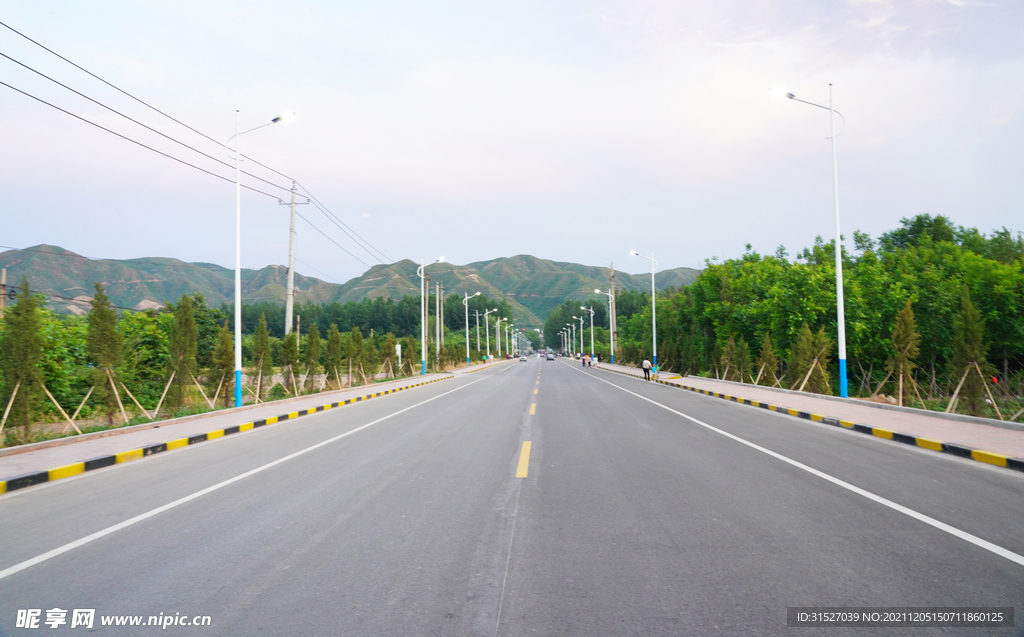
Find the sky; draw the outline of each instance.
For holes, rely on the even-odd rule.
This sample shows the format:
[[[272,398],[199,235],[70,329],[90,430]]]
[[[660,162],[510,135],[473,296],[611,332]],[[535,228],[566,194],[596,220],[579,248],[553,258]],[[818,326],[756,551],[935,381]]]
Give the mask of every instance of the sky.
[[[216,140],[214,144],[0,26],[1,53],[212,157],[206,158],[87,100],[6,58],[0,58],[0,81],[151,147],[226,177],[218,180],[0,85],[0,245],[20,248],[46,243],[98,258],[170,257],[234,267],[234,166],[222,144],[235,132],[236,110],[243,131],[292,110],[297,117],[241,136],[242,152],[277,172],[244,161],[244,169],[272,184],[244,176],[242,181],[271,195],[242,191],[242,266],[286,264],[288,253],[288,190],[294,178],[371,248],[365,250],[314,205],[299,206],[297,271],[341,283],[380,262],[444,258],[458,264],[521,254],[643,273],[651,263],[628,252],[654,253],[660,270],[741,255],[746,244],[765,254],[783,245],[791,254],[836,232],[828,110],[770,96],[780,86],[802,99],[827,106],[831,82],[837,117],[839,205],[848,250],[855,229],[876,236],[915,214],[947,215],[956,223],[982,230],[1024,228],[1024,2],[994,0],[821,0],[405,2],[171,0],[82,2],[38,0],[5,4],[0,21],[116,86]]]

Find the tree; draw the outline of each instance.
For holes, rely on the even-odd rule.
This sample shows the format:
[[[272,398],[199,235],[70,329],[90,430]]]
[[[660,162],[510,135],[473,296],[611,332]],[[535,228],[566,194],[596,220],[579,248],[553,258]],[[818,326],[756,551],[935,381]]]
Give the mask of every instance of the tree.
[[[336,382],[340,382],[340,371],[343,357],[342,350],[342,336],[335,323],[331,323],[328,332],[326,350],[326,362],[328,378]]]
[[[759,373],[772,387],[778,380],[778,369],[779,361],[774,349],[769,333],[766,332],[763,340],[762,345],[757,361]]]
[[[31,431],[31,423],[42,402],[42,385],[44,380],[38,366],[42,357],[42,338],[40,330],[40,309],[43,299],[31,293],[27,279],[23,278],[17,302],[7,313],[3,320],[4,328],[0,341],[0,370],[3,374],[3,385],[4,409],[14,394],[6,425],[11,427],[12,439],[19,443],[28,442]]]
[[[297,332],[291,332],[285,336],[282,342],[282,367],[288,369],[284,376],[284,383],[286,387],[293,388],[292,382],[295,377],[295,371],[294,366],[300,362],[300,357]]]
[[[266,314],[261,312],[253,340],[253,363],[256,368],[256,374],[260,377],[258,381],[260,400],[264,399],[263,394],[269,386],[273,373],[273,356],[270,338],[267,327]]]
[[[94,283],[95,293],[92,303],[92,308],[88,315],[88,329],[86,346],[90,361],[94,365],[89,375],[96,399],[103,405],[103,411],[107,417],[108,424],[112,425],[118,409],[117,397],[111,385],[115,369],[123,363],[123,339],[117,328],[117,312],[112,306],[103,286],[99,283]]]
[[[904,385],[912,381],[911,373],[917,366],[915,361],[920,351],[919,345],[921,337],[917,330],[911,299],[908,299],[904,307],[898,312],[891,340],[894,353],[887,361],[887,371],[896,378],[899,388],[899,405],[903,404]]]
[[[173,410],[185,405],[189,389],[197,368],[196,357],[198,342],[198,330],[193,313],[194,307],[193,298],[185,294],[176,307],[168,304],[174,315],[169,341],[169,350],[166,369],[169,377],[172,372],[174,377],[167,395],[167,405]]]
[[[745,382],[751,380],[750,375],[752,365],[749,344],[741,337],[736,344],[736,352],[734,362],[739,382]]]
[[[732,380],[736,378],[737,370],[737,346],[734,337],[730,336],[722,352],[719,365],[722,370],[723,380]],[[742,377],[739,378],[742,382]]]
[[[314,321],[310,326],[306,339],[305,363],[308,377],[311,389],[315,386],[315,376],[319,373],[321,350],[321,345],[319,331],[316,323]]]
[[[232,333],[227,321],[225,320],[221,329],[218,334],[218,338],[213,352],[211,369],[212,373],[210,379],[211,385],[215,379],[214,392],[219,388],[223,391],[225,408],[231,406],[231,398],[233,393],[234,379],[234,345]]]
[[[830,378],[827,372],[827,362],[830,358],[832,343],[825,333],[824,328],[819,329],[818,333],[813,333],[805,322],[798,331],[797,336],[792,348],[790,366],[792,372],[791,385],[793,389],[828,395],[832,395]]]
[[[959,396],[959,401],[965,404],[969,414],[975,416],[983,416],[985,401],[985,380],[982,375],[991,373],[991,366],[987,361],[988,346],[985,342],[985,322],[980,313],[972,302],[968,291],[964,289],[961,296],[961,308],[954,321],[953,354],[950,372],[951,379],[964,379]]]

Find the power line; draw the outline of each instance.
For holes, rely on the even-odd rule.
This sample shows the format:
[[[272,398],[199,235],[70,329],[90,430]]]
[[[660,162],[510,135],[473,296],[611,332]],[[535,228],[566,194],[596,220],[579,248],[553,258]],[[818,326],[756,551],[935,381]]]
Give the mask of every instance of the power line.
[[[299,187],[304,191],[321,211],[345,232],[351,238],[359,244],[360,240],[379,254],[388,262],[394,262],[392,259],[361,237],[357,240],[352,234],[359,235],[332,212],[321,202],[304,186],[300,183],[296,182]],[[372,253],[365,247],[361,246],[366,251],[377,260],[380,261],[378,257]],[[352,232],[350,235],[348,231]]]
[[[360,259],[338,243],[332,238],[307,219],[300,213],[296,211],[295,214],[316,230],[334,244],[345,252],[368,268],[373,267]]]
[[[102,78],[81,66],[73,62],[69,59],[59,54],[37,41],[24,34],[3,22],[0,22],[0,26],[2,26],[6,28],[25,39],[48,52],[64,61],[87,74],[126,96],[147,107],[163,116],[195,133],[206,139],[219,145],[220,145],[220,142],[191,126],[165,112],[159,109],[145,101],[126,91],[120,88],[108,81]],[[342,229],[345,234],[364,250],[368,252],[374,259],[379,261],[383,264],[387,265],[371,252],[363,245],[360,242],[364,243],[386,259],[388,261],[394,261],[367,241],[359,236],[355,231],[350,228],[335,215],[327,209],[327,207],[320,202],[307,188],[299,184],[309,197],[316,202],[318,208],[321,208],[321,211],[330,218],[333,217],[332,221]],[[252,162],[256,165],[260,166],[280,176],[284,177],[288,179],[292,179],[291,177],[264,164],[259,162],[254,159],[243,154],[240,154],[240,156]],[[63,111],[64,110],[59,108],[40,99],[23,92],[9,85],[3,84],[15,90],[23,93],[46,104]],[[342,248],[345,252],[351,256],[365,265],[368,265],[358,258],[346,249]],[[271,196],[274,196],[255,189],[248,186],[242,186],[250,190]],[[198,169],[223,179],[230,181],[226,178],[220,176],[200,168],[193,166]],[[257,177],[256,177],[250,173],[246,172],[246,174],[267,183],[272,183]],[[192,166],[186,162],[172,157],[170,158],[174,159],[180,162]],[[103,129],[116,135],[118,134],[108,130],[109,129]],[[341,246],[335,242],[331,238],[331,241],[335,243],[340,248]],[[87,120],[79,117],[79,119],[92,123]],[[327,235],[314,226],[317,230],[323,234]],[[304,220],[312,225],[309,221],[304,218]],[[160,151],[155,151],[155,149],[150,149],[156,152],[160,153]],[[271,184],[276,187],[281,188],[275,184]],[[92,124],[102,128],[104,128],[96,124]],[[141,145],[145,146],[138,142],[133,142]],[[14,61],[11,57],[7,59],[11,59]],[[135,141],[130,139],[129,139],[129,141]],[[400,274],[399,274],[399,276],[405,276]],[[200,150],[195,152],[201,152]],[[51,78],[46,77],[50,80]],[[345,230],[347,227],[348,231]],[[34,69],[29,69],[34,71]],[[72,88],[68,90],[73,90]],[[90,97],[86,99],[91,99]],[[105,106],[104,106],[106,108],[110,108]],[[181,141],[177,143],[182,143]],[[169,155],[164,155],[169,157]],[[84,95],[81,96],[85,97]],[[397,272],[394,273],[398,274]],[[51,80],[56,81],[57,80]],[[81,93],[78,94],[81,95]],[[178,140],[172,140],[177,141]],[[205,154],[206,153],[200,153]]]
[[[219,145],[218,141],[170,115],[111,83],[79,65],[75,63],[35,40],[0,21],[0,25],[29,41],[71,65],[119,92],[199,135]],[[259,162],[243,154],[242,157],[275,173],[290,180],[292,178]]]
[[[227,167],[233,170],[234,166],[223,160],[219,159],[151,127],[64,84],[53,78],[1,52],[1,56],[46,79],[68,90],[93,103],[169,140]],[[289,189],[245,171],[239,171],[248,176],[285,191],[289,191]]]
[[[39,102],[116,136],[130,142],[177,162],[185,165],[222,180],[233,184],[233,180],[171,155],[107,128],[83,117],[64,109],[4,82],[0,81],[0,84]],[[243,184],[240,186],[249,190],[276,199],[280,198],[277,196]]]

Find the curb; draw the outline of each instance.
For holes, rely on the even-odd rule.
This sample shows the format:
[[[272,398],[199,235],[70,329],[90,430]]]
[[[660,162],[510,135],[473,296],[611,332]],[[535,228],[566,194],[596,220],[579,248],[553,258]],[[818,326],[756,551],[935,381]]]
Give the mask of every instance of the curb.
[[[656,383],[683,389],[713,397],[760,408],[812,421],[845,428],[854,431],[886,439],[1001,467],[1024,473],[1024,459],[1013,457],[956,444],[938,441],[843,420],[830,416],[816,414],[702,389],[674,382],[657,379],[651,379]],[[639,379],[636,375],[608,368],[599,368],[607,371]]]
[[[455,376],[445,377],[348,399],[341,401],[229,427],[166,442],[153,444],[115,454],[100,456],[83,461],[51,469],[26,473],[0,481],[0,495],[44,483],[54,481],[98,469],[127,462],[162,452],[176,449],[273,424],[336,408],[409,389],[455,378]]]

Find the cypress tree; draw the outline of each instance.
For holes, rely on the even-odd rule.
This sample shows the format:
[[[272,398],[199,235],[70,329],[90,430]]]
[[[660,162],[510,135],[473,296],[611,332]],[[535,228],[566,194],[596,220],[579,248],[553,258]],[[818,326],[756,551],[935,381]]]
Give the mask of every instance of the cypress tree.
[[[300,364],[300,356],[297,335],[295,332],[288,333],[282,342],[282,370],[284,373],[284,383],[286,387],[293,389],[292,380],[293,375],[297,380],[295,365]]]
[[[4,329],[0,338],[0,368],[3,374],[3,405],[0,409],[5,409],[10,398],[17,386],[17,393],[11,407],[6,425],[13,441],[20,443],[29,441],[32,420],[40,407],[43,393],[41,388],[43,380],[39,366],[42,356],[43,341],[41,331],[40,311],[41,299],[31,293],[27,279],[23,277],[17,303],[7,311],[4,321]]]
[[[342,336],[335,323],[331,323],[328,332],[326,350],[326,361],[328,378],[336,382],[340,380],[339,377],[342,364]]]
[[[733,336],[730,336],[721,354],[719,363],[723,380],[732,380],[735,378],[737,369],[736,361],[737,347]]]
[[[779,362],[772,343],[769,333],[766,333],[762,343],[762,346],[757,361],[757,366],[763,377],[770,386],[774,384],[778,379],[777,373]]]
[[[193,298],[185,293],[176,307],[171,306],[175,319],[170,331],[167,366],[168,378],[173,371],[174,379],[168,391],[167,402],[171,410],[184,406],[196,369],[196,357],[198,342],[198,329],[194,315]]]
[[[812,343],[813,349],[813,356],[818,356],[818,361],[804,390],[823,395],[832,395],[831,380],[827,370],[833,344],[822,326],[814,336]]]
[[[800,389],[804,379],[813,364],[816,351],[814,351],[814,336],[808,325],[804,323],[798,331],[791,349],[789,368],[791,370],[790,385],[792,389]]]
[[[94,283],[95,293],[92,303],[92,308],[88,315],[88,326],[86,349],[90,360],[94,366],[89,373],[90,381],[94,388],[94,396],[102,405],[109,424],[113,424],[114,418],[118,410],[116,395],[111,387],[108,372],[112,374],[114,369],[123,363],[123,339],[117,328],[117,312],[112,306],[103,286],[99,283]]]
[[[736,345],[735,366],[739,382],[748,382],[752,365],[749,344],[741,337]]]
[[[363,338],[359,327],[355,326],[351,331],[347,340],[347,345],[346,358],[348,358],[353,370],[353,377],[356,376],[363,357]]]
[[[218,337],[213,352],[210,380],[214,393],[223,382],[220,388],[223,393],[224,407],[231,407],[234,385],[234,339],[226,320],[218,333]]]
[[[985,341],[985,322],[980,313],[971,301],[968,291],[964,288],[961,298],[961,308],[954,321],[953,355],[949,376],[958,382],[966,370],[967,374],[961,389],[959,402],[965,405],[970,415],[979,416],[985,415],[985,381],[973,366],[977,364],[983,374],[992,374],[992,369],[987,360],[988,347]]]
[[[321,344],[319,332],[316,322],[312,322],[310,326],[306,339],[305,363],[309,382],[311,389],[315,387],[315,376],[319,373],[321,350]]]
[[[911,380],[911,372],[918,366],[914,363],[919,353],[919,346],[921,338],[917,330],[911,300],[908,299],[904,307],[897,314],[891,340],[894,351],[894,355],[888,359],[886,366],[888,372],[892,373],[899,383],[902,378],[904,395],[908,391]]]
[[[258,382],[261,401],[271,381],[273,370],[273,354],[265,313],[261,313],[253,340],[253,358],[252,363],[256,368],[255,375],[262,376]]]

